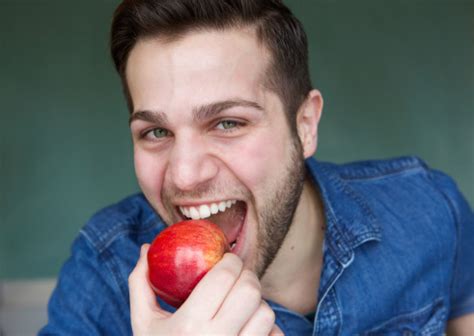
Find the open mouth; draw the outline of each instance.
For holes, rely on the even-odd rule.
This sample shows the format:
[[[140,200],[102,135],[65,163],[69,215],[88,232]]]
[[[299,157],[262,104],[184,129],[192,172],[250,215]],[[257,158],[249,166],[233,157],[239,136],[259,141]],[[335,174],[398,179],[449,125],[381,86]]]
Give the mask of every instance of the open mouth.
[[[232,251],[236,248],[244,225],[247,211],[247,206],[245,202],[237,200],[226,200],[223,201],[195,206],[181,206],[178,208],[181,215],[186,219],[206,219],[218,225],[223,231],[230,245]]]

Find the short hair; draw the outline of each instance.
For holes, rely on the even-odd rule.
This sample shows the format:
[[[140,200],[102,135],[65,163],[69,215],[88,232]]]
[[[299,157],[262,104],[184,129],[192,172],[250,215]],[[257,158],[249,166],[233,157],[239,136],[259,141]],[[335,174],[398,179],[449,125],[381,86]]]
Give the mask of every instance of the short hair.
[[[312,88],[308,65],[308,50],[306,34],[301,23],[280,0],[125,0],[115,9],[111,30],[111,52],[115,67],[121,78],[130,113],[133,113],[133,106],[126,80],[125,70],[128,56],[139,39],[154,37],[162,37],[168,40],[176,39],[194,30],[223,30],[248,26],[254,28],[259,42],[264,44],[271,56],[269,64],[265,74],[264,85],[278,95],[282,100],[291,129],[295,130],[295,124],[296,112]]]

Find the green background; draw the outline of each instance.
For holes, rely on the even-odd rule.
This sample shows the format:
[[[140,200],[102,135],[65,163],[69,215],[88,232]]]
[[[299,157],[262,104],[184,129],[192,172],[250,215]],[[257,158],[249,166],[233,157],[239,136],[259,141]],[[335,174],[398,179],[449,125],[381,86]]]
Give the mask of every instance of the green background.
[[[95,211],[138,190],[133,171],[131,142],[127,122],[127,109],[108,52],[108,32],[112,13],[118,1],[2,0],[0,4],[0,97],[1,101],[0,140],[0,279],[54,277],[69,254],[70,245],[81,227]],[[453,176],[470,202],[474,204],[474,35],[474,2],[457,0],[433,1],[341,1],[292,0],[287,2],[304,24],[309,35],[312,78],[315,86],[321,90],[325,99],[325,109],[320,127],[318,159],[339,162],[414,154],[420,156],[432,166]]]

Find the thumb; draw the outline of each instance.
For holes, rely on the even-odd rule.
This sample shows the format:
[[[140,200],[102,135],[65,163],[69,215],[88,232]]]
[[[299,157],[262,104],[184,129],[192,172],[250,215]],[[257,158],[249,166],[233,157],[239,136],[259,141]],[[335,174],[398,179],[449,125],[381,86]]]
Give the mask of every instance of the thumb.
[[[142,320],[150,320],[157,317],[165,317],[169,314],[161,309],[156,299],[156,296],[149,283],[148,270],[147,254],[150,244],[143,244],[140,251],[140,256],[135,267],[128,278],[130,301],[130,312],[132,321],[139,319]]]

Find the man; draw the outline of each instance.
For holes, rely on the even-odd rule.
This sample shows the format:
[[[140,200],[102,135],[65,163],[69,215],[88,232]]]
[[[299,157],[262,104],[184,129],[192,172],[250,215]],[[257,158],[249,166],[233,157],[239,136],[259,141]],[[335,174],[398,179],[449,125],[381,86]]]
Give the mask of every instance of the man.
[[[473,212],[449,177],[432,170],[417,158],[409,157],[386,161],[359,162],[340,166],[315,161],[318,125],[323,105],[321,94],[311,87],[307,62],[307,40],[300,23],[280,1],[274,0],[126,0],[117,8],[112,28],[112,56],[123,83],[129,107],[136,173],[142,192],[98,213],[85,227],[74,244],[72,257],[64,266],[49,307],[49,323],[41,333],[88,334],[151,334],[290,335],[417,334],[430,335],[443,334],[448,324],[453,334],[472,334],[474,326]],[[237,244],[202,280],[185,303],[176,310],[156,298],[147,281],[146,245],[165,227],[189,217],[211,219]],[[210,206],[231,200],[234,206],[209,217]]]

